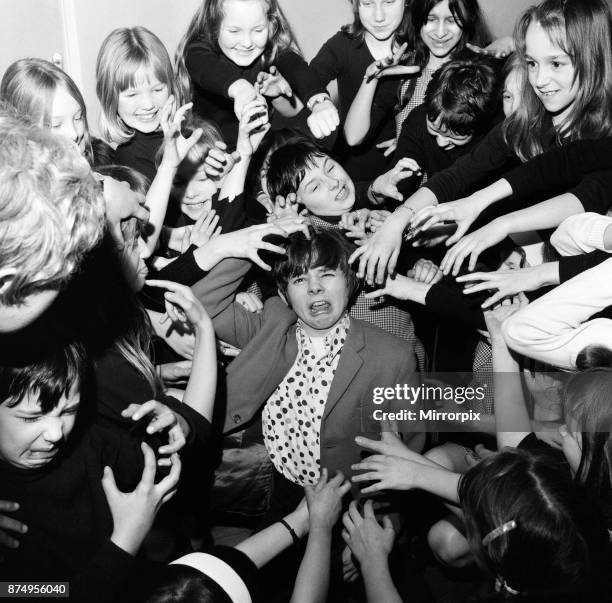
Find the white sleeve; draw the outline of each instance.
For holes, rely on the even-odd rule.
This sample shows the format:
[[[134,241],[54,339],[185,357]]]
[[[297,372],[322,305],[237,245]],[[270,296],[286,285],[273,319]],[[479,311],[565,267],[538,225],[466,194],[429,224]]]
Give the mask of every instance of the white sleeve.
[[[551,237],[551,243],[562,256],[578,255],[596,250],[609,251],[604,248],[604,234],[607,228],[612,225],[612,218],[595,213],[588,212],[571,216],[564,220]]]
[[[601,345],[612,349],[612,320],[602,318],[587,320],[592,316],[612,304],[612,258],[582,273],[557,287],[512,316],[503,323],[503,330],[507,344],[510,348],[523,355],[563,369],[575,370],[576,357],[587,345]]]

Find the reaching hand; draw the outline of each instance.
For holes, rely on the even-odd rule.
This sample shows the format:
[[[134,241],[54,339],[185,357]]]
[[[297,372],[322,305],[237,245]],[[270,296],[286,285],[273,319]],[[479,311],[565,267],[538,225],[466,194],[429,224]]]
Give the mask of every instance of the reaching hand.
[[[342,535],[344,540],[361,565],[364,565],[373,560],[380,561],[387,558],[393,547],[395,533],[390,519],[384,516],[382,528],[374,514],[372,500],[367,500],[364,506],[363,516],[359,513],[355,501],[351,502],[349,509],[343,516],[344,529]]]
[[[126,493],[119,491],[115,481],[113,472],[110,467],[105,467],[102,482],[102,486],[112,515],[114,527],[111,539],[117,546],[132,555],[136,554],[152,525],[159,508],[173,496],[176,490],[181,470],[181,462],[179,456],[175,453],[170,457],[171,465],[169,473],[158,484],[154,483],[156,471],[155,453],[146,443],[142,443],[141,447],[144,457],[144,466],[141,480],[134,491]]]
[[[240,154],[235,151],[231,154],[227,152],[227,145],[222,141],[215,141],[214,147],[209,148],[204,161],[204,169],[206,173],[211,179],[222,180],[231,170],[235,164],[240,158]]]
[[[468,283],[463,292],[469,294],[484,291],[498,290],[481,305],[483,309],[489,308],[504,299],[526,291],[534,291],[545,285],[547,281],[542,275],[541,266],[534,266],[510,270],[506,269],[489,272],[478,272],[457,277],[457,282]]]
[[[221,234],[222,228],[217,226],[219,221],[219,217],[214,210],[211,209],[203,212],[196,222],[188,232],[189,240],[189,246],[193,245],[200,247],[206,243],[212,238]]]
[[[26,525],[4,514],[0,514],[0,559],[3,557],[1,553],[2,547],[13,548],[19,548],[19,541],[7,532],[13,532],[17,534],[23,534],[27,532],[28,528]],[[14,512],[19,510],[19,504],[12,501],[0,500],[0,511],[7,513]]]
[[[268,72],[262,71],[258,74],[255,86],[259,93],[270,98],[276,98],[280,96],[291,98],[293,94],[291,86],[274,65],[270,67]]]
[[[514,40],[512,36],[505,36],[494,41],[486,47],[481,47],[469,43],[465,45],[471,50],[476,53],[494,57],[495,58],[505,58],[511,54],[515,49]]]
[[[196,298],[192,290],[188,287],[172,281],[158,280],[150,280],[145,283],[149,286],[168,289],[164,295],[167,316],[175,323],[183,324],[187,323],[195,332],[196,336],[204,329],[211,329],[211,322],[209,317],[200,301]]]
[[[230,86],[229,91],[234,99],[234,112],[236,117],[240,122],[245,106],[251,101],[256,100],[259,95],[255,87],[246,80],[239,80]]]
[[[125,418],[131,418],[135,423],[144,417],[151,418],[146,430],[147,434],[154,434],[162,431],[167,430],[168,434],[168,444],[159,448],[158,452],[162,455],[169,455],[179,451],[186,445],[186,435],[183,430],[177,414],[165,405],[155,400],[151,400],[142,404],[131,404],[120,413]],[[165,465],[163,459],[157,462],[161,465]]]
[[[263,309],[263,304],[260,298],[253,293],[247,292],[240,292],[235,296],[235,301],[243,307],[249,312],[259,314]]]
[[[453,276],[457,276],[465,259],[469,256],[468,270],[473,271],[476,265],[477,260],[481,253],[487,249],[503,241],[508,234],[506,227],[501,219],[497,219],[464,237],[447,252],[441,263],[441,268],[446,275],[452,272]]]
[[[377,178],[372,185],[372,191],[375,195],[382,196],[394,199],[400,202],[404,200],[402,195],[397,188],[398,183],[413,176],[422,174],[421,168],[415,160],[408,158],[402,158],[397,163],[395,167]]]
[[[337,109],[329,98],[321,102],[316,103],[312,109],[310,116],[307,119],[307,123],[313,136],[318,139],[324,138],[332,134],[338,127],[340,120]]]
[[[365,471],[365,473],[354,475],[351,481],[355,483],[368,482],[377,482],[362,489],[362,494],[370,494],[385,490],[408,490],[417,487],[419,473],[426,464],[404,458],[383,454],[370,456],[350,468],[354,471]]]
[[[387,276],[386,282],[383,288],[370,292],[365,295],[366,299],[375,299],[382,296],[387,295],[399,300],[411,300],[410,291],[414,286],[416,282],[414,278],[397,274],[393,276]]]
[[[529,303],[525,295],[522,293],[508,301],[510,303],[499,303],[496,307],[489,310],[484,313],[485,321],[489,335],[493,338],[503,339],[502,328],[503,322],[523,308]]]
[[[240,119],[236,150],[243,158],[252,156],[259,146],[263,138],[270,128],[267,102],[263,96],[259,96],[244,106],[241,119]]]
[[[191,372],[192,362],[189,360],[166,363],[158,365],[157,367],[160,372],[160,377],[164,383],[173,383],[185,381],[189,378]]]
[[[393,155],[397,147],[397,142],[395,138],[378,143],[376,146],[377,150],[383,151],[383,155],[386,157]]]
[[[457,222],[457,230],[446,241],[446,245],[449,246],[460,240],[480,214],[480,209],[468,198],[451,202],[425,207],[415,214],[411,222],[411,235],[416,236],[419,232],[426,231],[437,224],[446,221]]]
[[[185,118],[186,113],[192,108],[193,103],[188,103],[175,110],[176,102],[174,96],[171,95],[168,99],[161,111],[160,123],[164,133],[163,154],[162,163],[172,168],[177,168],[200,138],[202,134],[202,128],[195,129],[187,140],[184,138],[181,132],[181,125]]]
[[[433,262],[427,259],[421,258],[414,264],[413,268],[409,271],[408,275],[413,278],[417,282],[421,282],[427,284],[434,284],[442,280],[443,274],[439,267]]]
[[[367,68],[363,79],[368,83],[374,79],[379,79],[382,77],[390,76],[407,75],[418,73],[421,68],[417,65],[401,65],[400,62],[409,44],[405,43],[390,55],[373,63]]]
[[[391,274],[394,272],[402,243],[403,228],[398,228],[391,214],[381,227],[380,226],[369,240],[355,251],[349,259],[351,264],[359,259],[357,274],[359,278],[366,278],[366,282],[370,285],[383,283],[387,272]]]
[[[264,241],[265,237],[275,235],[284,237],[288,236],[288,232],[275,224],[263,224],[253,226],[229,233],[220,235],[208,243],[207,247],[214,246],[214,253],[220,258],[227,258],[231,257],[240,258],[247,258],[268,272],[272,268],[262,260],[258,255],[259,251],[263,250],[284,255],[286,252],[284,248]]]
[[[342,508],[342,499],[350,489],[351,485],[344,477],[341,472],[337,472],[336,476],[328,481],[328,471],[324,468],[321,472],[320,478],[318,482],[315,486],[305,486],[305,492],[309,513],[309,523],[311,532],[314,528],[322,528],[330,531],[338,519]]]

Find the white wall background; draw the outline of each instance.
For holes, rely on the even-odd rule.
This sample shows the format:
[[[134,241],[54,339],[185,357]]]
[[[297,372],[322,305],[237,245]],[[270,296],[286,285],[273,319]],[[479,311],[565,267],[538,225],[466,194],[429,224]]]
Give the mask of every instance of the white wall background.
[[[0,0],[0,73],[15,59],[27,56],[35,56],[50,59],[55,51],[64,54],[64,66],[81,88],[85,98],[94,132],[98,107],[95,95],[95,61],[100,44],[106,35],[116,27],[142,25],[150,29],[162,39],[172,56],[177,44],[200,0]],[[350,0],[279,0],[291,24],[307,59],[311,58],[326,39],[351,18]],[[522,11],[538,0],[479,0],[494,37],[511,33],[515,21]]]

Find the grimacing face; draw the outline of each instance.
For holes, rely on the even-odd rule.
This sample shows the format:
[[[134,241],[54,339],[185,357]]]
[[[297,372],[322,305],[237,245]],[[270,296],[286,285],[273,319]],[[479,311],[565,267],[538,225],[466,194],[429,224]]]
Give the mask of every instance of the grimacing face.
[[[69,393],[61,398],[57,406],[46,414],[42,413],[36,393],[30,393],[15,406],[10,407],[5,403],[0,403],[0,459],[15,467],[23,469],[39,469],[52,461],[62,447],[74,426],[80,399],[78,386],[74,386]]]
[[[323,336],[337,324],[345,313],[349,300],[349,289],[346,275],[339,268],[317,267],[309,269],[307,273],[290,278],[286,290],[286,300],[302,322],[306,333],[312,337]]]

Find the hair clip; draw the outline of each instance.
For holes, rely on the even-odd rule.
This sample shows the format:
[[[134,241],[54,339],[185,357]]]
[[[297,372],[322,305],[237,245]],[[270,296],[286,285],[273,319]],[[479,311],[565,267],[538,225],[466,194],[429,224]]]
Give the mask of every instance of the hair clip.
[[[482,542],[482,546],[488,546],[492,541],[506,533],[516,528],[517,524],[515,520],[511,520],[495,528],[483,537]]]

